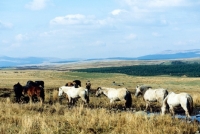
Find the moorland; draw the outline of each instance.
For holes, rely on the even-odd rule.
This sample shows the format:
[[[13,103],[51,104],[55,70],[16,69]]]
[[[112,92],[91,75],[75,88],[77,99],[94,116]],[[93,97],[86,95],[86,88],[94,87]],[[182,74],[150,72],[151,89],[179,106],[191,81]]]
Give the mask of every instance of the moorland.
[[[99,62],[76,64],[66,64],[50,66],[31,66],[12,68],[5,68],[0,70],[0,122],[1,120],[0,129],[0,133],[42,133],[46,134],[61,133],[81,133],[86,134],[90,133],[92,134],[96,133],[127,134],[157,134],[164,133],[168,134],[170,133],[175,134],[179,133],[184,134],[196,133],[199,129],[199,122],[194,120],[195,121],[188,122],[183,119],[174,118],[174,120],[168,112],[165,116],[160,116],[160,104],[156,103],[152,104],[151,116],[143,113],[137,114],[145,109],[145,103],[142,97],[136,98],[134,95],[136,86],[140,84],[150,85],[154,88],[159,88],[161,87],[177,93],[182,92],[186,92],[192,95],[194,102],[194,110],[192,114],[194,116],[200,113],[200,77],[189,77],[185,75],[176,76],[168,75],[143,76],[133,75],[117,72],[119,73],[111,72],[107,73],[103,72],[90,72],[78,70],[77,69],[108,67],[113,67],[148,64],[150,65],[163,64],[163,61],[152,61],[144,62],[135,61],[133,62],[120,61],[116,62]],[[42,106],[37,102],[32,104],[24,103],[15,103],[15,95],[13,89],[13,85],[19,82],[24,86],[28,80],[43,80],[45,83],[45,100]],[[83,104],[80,99],[74,106],[69,106],[65,96],[58,98],[58,88],[68,82],[76,79],[81,80],[83,87],[88,80],[92,83],[92,88],[90,94],[90,101],[89,106]],[[113,85],[113,80],[117,83],[125,83],[122,86],[127,88],[132,94],[132,107],[125,110],[123,102],[116,102],[112,109],[110,108],[109,99],[105,96],[95,97],[95,91],[99,86],[116,87],[116,85]],[[176,109],[176,113],[180,115],[184,115],[184,111],[180,108]]]

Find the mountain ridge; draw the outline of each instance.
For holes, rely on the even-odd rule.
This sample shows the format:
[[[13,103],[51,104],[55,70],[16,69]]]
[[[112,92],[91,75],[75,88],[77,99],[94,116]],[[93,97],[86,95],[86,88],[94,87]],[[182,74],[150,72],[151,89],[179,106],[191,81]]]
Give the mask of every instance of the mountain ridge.
[[[200,49],[195,49],[193,50],[177,51],[167,50],[158,54],[144,55],[145,56],[135,57],[117,57],[103,58],[99,58],[81,59],[64,59],[56,58],[48,57],[50,58],[44,57],[33,57],[17,58],[5,56],[0,56],[0,67],[13,67],[20,66],[33,65],[52,64],[61,64],[66,63],[85,62],[94,61],[113,60],[164,60],[177,59],[196,58],[200,58]]]

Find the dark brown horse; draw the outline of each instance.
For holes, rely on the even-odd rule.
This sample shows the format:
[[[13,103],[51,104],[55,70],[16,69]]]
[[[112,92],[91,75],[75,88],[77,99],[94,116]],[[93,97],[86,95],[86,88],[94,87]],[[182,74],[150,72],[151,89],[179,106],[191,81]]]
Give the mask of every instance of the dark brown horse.
[[[42,96],[44,93],[44,91],[42,87],[36,86],[31,86],[33,85],[23,88],[22,94],[24,95],[27,94],[29,98],[29,102],[32,103],[34,95],[35,96],[37,96],[37,97],[41,103],[42,104],[44,100],[44,96]]]

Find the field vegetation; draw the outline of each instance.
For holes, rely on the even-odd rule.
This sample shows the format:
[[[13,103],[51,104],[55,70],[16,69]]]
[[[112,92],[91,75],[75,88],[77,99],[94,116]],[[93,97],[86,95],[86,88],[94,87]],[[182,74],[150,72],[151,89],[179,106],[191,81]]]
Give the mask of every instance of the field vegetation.
[[[182,119],[172,119],[169,113],[165,116],[159,115],[160,109],[160,105],[156,103],[152,104],[153,107],[151,112],[156,114],[148,116],[142,112],[137,112],[145,109],[145,103],[141,97],[137,98],[134,96],[135,88],[138,84],[144,84],[157,88],[161,87],[177,93],[184,92],[191,94],[194,100],[194,110],[193,115],[199,114],[200,108],[200,77],[172,76],[167,75],[149,76],[143,76],[129,75],[121,73],[98,73],[94,72],[90,73],[86,72],[79,72],[48,70],[14,70],[4,69],[0,71],[0,122],[0,132],[5,134],[12,133],[22,133],[20,134],[29,133],[42,133],[46,134],[68,133],[97,134],[101,133],[106,134],[108,133],[113,134],[155,134],[187,134],[194,133],[199,130],[199,124],[195,120],[189,123]],[[45,99],[44,103],[41,107],[39,103],[33,103],[32,105],[25,103],[21,104],[15,103],[15,98],[13,90],[13,85],[19,82],[24,86],[28,80],[43,80],[45,83]],[[90,101],[89,106],[84,105],[80,99],[75,106],[69,106],[64,94],[60,99],[57,95],[59,87],[65,85],[66,82],[72,81],[76,79],[81,80],[83,87],[88,80],[92,83],[92,89],[90,93]],[[117,102],[111,109],[110,107],[109,100],[103,95],[96,97],[94,93],[98,86],[117,87],[113,84],[113,80],[117,83],[124,83],[123,87],[125,87],[132,93],[133,103],[132,107],[129,109],[125,109],[123,102]],[[184,114],[183,109],[177,109],[178,114]]]

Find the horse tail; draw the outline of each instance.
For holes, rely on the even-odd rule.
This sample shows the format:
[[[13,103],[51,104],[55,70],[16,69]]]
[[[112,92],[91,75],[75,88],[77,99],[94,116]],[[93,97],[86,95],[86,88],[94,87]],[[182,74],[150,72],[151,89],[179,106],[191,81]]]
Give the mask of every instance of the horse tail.
[[[85,89],[85,95],[86,103],[89,103],[89,94],[88,89]]]
[[[163,101],[162,106],[165,105],[166,105],[166,109],[169,110],[169,106],[167,102],[168,98],[168,92],[167,90],[167,95],[165,96]]]
[[[193,111],[193,100],[191,96],[189,94],[187,97],[187,107],[189,114],[190,116]]]
[[[165,99],[167,97],[168,93],[168,91],[166,89],[164,93],[164,98],[162,99]]]
[[[130,91],[126,91],[126,96],[125,97],[126,103],[125,104],[126,108],[130,108],[132,105],[132,99],[131,92]]]

